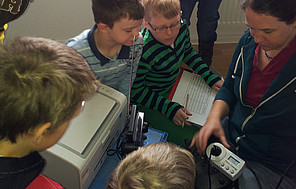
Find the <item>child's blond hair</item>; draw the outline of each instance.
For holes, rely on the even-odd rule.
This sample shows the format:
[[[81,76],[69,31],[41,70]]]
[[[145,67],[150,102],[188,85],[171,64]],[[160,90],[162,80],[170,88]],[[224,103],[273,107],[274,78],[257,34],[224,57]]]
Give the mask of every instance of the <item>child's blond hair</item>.
[[[118,165],[111,175],[107,188],[118,189],[190,189],[194,188],[195,182],[195,161],[192,155],[189,151],[174,144],[161,142],[152,144],[142,147],[131,153],[124,159]]]
[[[165,18],[170,19],[180,14],[180,1],[178,0],[144,0],[143,3],[144,1],[145,17],[144,15],[145,20],[150,21],[152,17],[153,16],[162,16]]]

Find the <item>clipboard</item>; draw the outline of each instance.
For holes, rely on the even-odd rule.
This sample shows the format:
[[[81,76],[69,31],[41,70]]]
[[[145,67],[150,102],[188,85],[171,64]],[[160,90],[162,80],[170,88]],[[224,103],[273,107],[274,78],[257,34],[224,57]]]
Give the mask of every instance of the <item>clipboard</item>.
[[[185,107],[187,98],[187,94],[189,94],[187,109],[192,114],[187,121],[194,125],[199,126],[203,126],[205,123],[209,114],[217,92],[213,89],[209,87],[201,77],[195,74],[191,71],[182,68],[175,83],[172,88],[170,93],[168,99],[174,101],[172,102],[177,102]]]

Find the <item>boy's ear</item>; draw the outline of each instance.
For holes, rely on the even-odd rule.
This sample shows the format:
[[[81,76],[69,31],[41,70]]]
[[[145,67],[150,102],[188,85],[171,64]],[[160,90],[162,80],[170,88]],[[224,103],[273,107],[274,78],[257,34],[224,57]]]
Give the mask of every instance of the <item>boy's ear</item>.
[[[148,30],[148,21],[145,20],[147,19],[143,19],[142,25],[143,24]]]
[[[109,26],[107,26],[107,25],[103,23],[99,23],[98,25],[97,23],[97,28],[101,31],[105,33],[109,32],[110,30]]]
[[[44,137],[47,131],[51,126],[51,123],[49,122],[46,123],[37,128],[34,133],[33,142],[36,146],[40,145],[42,141],[43,137],[43,135]]]
[[[296,20],[295,18],[292,24],[294,25],[295,29],[296,27]]]

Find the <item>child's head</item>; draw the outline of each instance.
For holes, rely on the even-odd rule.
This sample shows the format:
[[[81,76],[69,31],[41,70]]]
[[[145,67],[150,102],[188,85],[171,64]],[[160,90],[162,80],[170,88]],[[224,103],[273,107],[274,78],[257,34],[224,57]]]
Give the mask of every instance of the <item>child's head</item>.
[[[92,0],[92,8],[95,22],[97,25],[98,29],[106,33],[110,34],[112,39],[118,43],[129,46],[131,45],[134,37],[138,37],[140,29],[144,15],[144,9],[143,5],[142,0]]]
[[[123,18],[127,18],[130,20],[142,20],[144,16],[144,8],[141,0],[92,0],[92,9],[95,23],[103,23],[107,25],[112,29],[114,23],[118,21]]]
[[[137,150],[127,155],[118,165],[111,175],[107,188],[112,189],[142,189],[146,188],[161,189],[190,189],[194,188],[195,182],[195,162],[191,153],[185,149],[174,144],[161,142],[148,145],[141,147]]]
[[[144,0],[144,6],[145,12],[144,21],[144,25],[153,35],[158,41],[166,45],[172,45],[175,40],[179,32],[180,26],[181,15],[180,6],[180,0]]]
[[[0,141],[6,141],[12,144],[21,143],[23,138],[28,136],[32,136],[33,142],[36,146],[36,150],[42,150],[56,143],[63,134],[72,118],[79,113],[81,106],[81,102],[94,94],[96,90],[95,78],[92,72],[82,56],[69,47],[65,45],[49,39],[28,37],[18,38],[14,43],[4,46],[0,46]],[[37,146],[44,141],[48,144],[43,143],[43,146]]]

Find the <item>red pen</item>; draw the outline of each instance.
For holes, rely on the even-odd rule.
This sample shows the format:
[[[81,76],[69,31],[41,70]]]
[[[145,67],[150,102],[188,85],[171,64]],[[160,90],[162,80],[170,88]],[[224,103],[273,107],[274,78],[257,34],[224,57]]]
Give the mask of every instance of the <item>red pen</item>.
[[[186,114],[188,104],[189,96],[189,94],[187,94],[186,99],[185,108],[185,112]]]
[[[188,104],[189,94],[187,94],[186,99],[184,111],[186,115]],[[182,128],[184,128],[184,124],[183,123]]]

